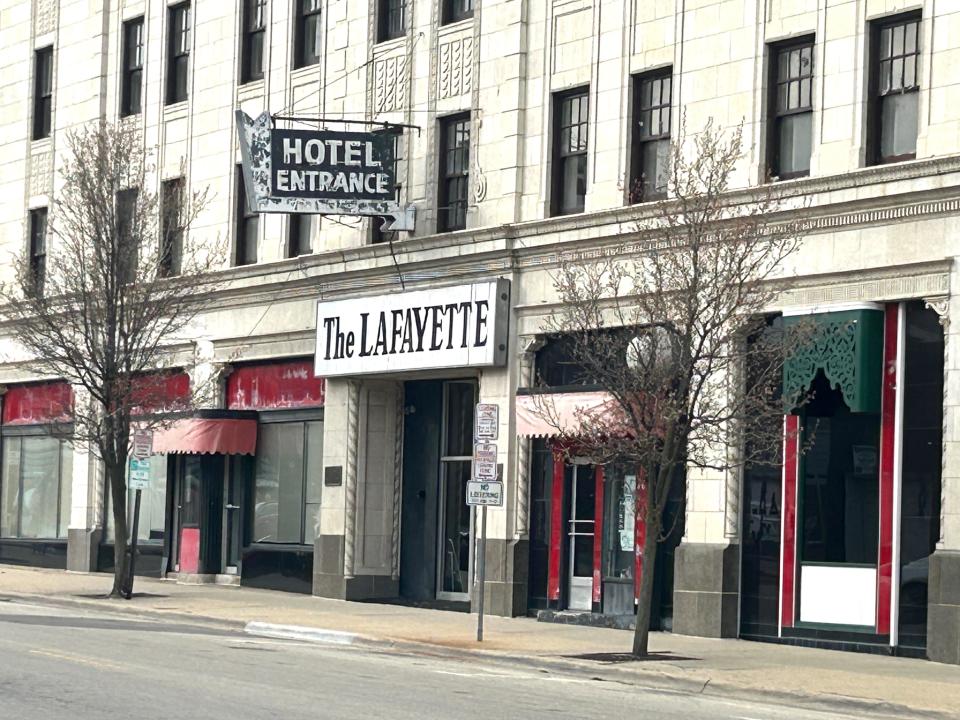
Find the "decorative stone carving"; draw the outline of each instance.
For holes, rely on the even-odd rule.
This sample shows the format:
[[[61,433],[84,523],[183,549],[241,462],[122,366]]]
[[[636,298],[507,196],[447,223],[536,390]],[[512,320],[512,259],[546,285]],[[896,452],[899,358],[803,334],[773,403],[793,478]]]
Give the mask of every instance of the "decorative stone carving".
[[[391,558],[391,575],[394,580],[399,579],[399,564],[400,534],[402,499],[402,477],[405,410],[404,386],[403,382],[396,382],[395,387],[395,424],[394,468],[393,483],[393,504]]]
[[[473,52],[474,42],[472,37],[455,36],[441,43],[439,53],[439,69],[438,78],[440,99],[455,97],[472,92],[473,85]]]
[[[523,537],[529,534],[529,489],[531,442],[530,438],[517,438],[517,485],[516,520],[515,524],[517,536]],[[536,353],[544,344],[543,338],[535,337],[527,339],[519,356],[519,376],[518,381],[520,387],[530,387],[535,380],[534,373]]]
[[[405,108],[407,92],[407,57],[403,54],[376,59],[374,65],[374,114],[401,110]]]
[[[32,155],[30,165],[29,193],[32,196],[49,194],[52,190],[53,176],[53,156],[52,152],[40,152]]]
[[[949,296],[938,296],[934,297],[924,298],[924,304],[926,308],[934,311],[939,317],[939,323],[946,329],[949,324],[949,318],[948,314],[949,306]]]
[[[950,365],[949,358],[949,339],[947,335],[949,328],[949,296],[944,295],[924,298],[925,307],[934,311],[939,317],[939,323],[944,329],[944,368],[943,393],[942,438],[946,439],[948,435],[948,374]],[[947,471],[946,444],[942,442],[941,453],[940,511],[937,547],[941,549],[944,547],[945,517],[947,503],[946,482]],[[949,412],[956,412],[957,408],[951,408]]]
[[[36,0],[35,7],[35,35],[42,35],[46,33],[53,32],[56,28],[57,3],[56,0]]]
[[[345,493],[345,526],[344,549],[344,577],[349,578],[354,577],[355,569],[355,546],[357,503],[357,488],[359,423],[360,385],[358,381],[350,380],[348,384],[347,411],[347,461],[344,487]]]

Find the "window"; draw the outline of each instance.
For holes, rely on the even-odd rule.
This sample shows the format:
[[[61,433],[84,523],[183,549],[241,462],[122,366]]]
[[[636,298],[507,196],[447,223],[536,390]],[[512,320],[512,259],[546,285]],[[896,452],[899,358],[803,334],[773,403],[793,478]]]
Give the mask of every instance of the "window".
[[[2,475],[0,479],[0,538],[36,538],[49,539],[66,538],[71,506],[72,462],[73,457],[72,446],[66,441],[45,435],[4,436],[2,454]]]
[[[157,454],[149,457],[148,488],[141,490],[141,503],[137,536],[139,542],[151,542],[162,543],[165,537],[166,496],[168,471],[168,455]],[[111,494],[108,489],[104,494],[105,532],[105,541],[112,544],[115,540],[115,532],[111,502]],[[132,520],[134,492],[128,491],[127,517]],[[132,532],[132,524],[128,531]]]
[[[35,51],[35,83],[34,94],[33,139],[37,140],[49,137],[51,130],[53,83],[53,47],[48,47]]]
[[[474,0],[442,0],[443,8],[443,18],[442,22],[445,24],[453,23],[473,17],[474,5]]]
[[[259,214],[250,210],[247,201],[245,185],[241,166],[236,167],[236,228],[234,265],[239,266],[256,263],[259,229]]]
[[[322,483],[323,421],[260,423],[255,469],[253,543],[267,543],[312,544],[318,533]]]
[[[304,214],[289,214],[289,221],[288,244],[286,257],[290,258],[310,254],[312,250],[312,237],[315,223],[319,226],[319,216]]]
[[[295,37],[295,68],[304,67],[318,63],[320,58],[321,14],[321,0],[296,0],[297,6]]]
[[[812,37],[771,47],[768,152],[768,170],[771,178],[786,179],[809,175],[812,146],[812,95],[814,42]]]
[[[406,0],[378,0],[378,43],[402,37],[406,31]]]
[[[123,23],[123,48],[121,98],[121,115],[125,117],[138,114],[142,111],[142,81],[144,54],[144,20],[142,17]]]
[[[190,3],[183,3],[169,8],[167,80],[166,103],[171,104],[181,102],[186,100],[188,96],[188,77],[190,46]]]
[[[666,196],[669,172],[672,77],[671,68],[636,77],[635,84],[633,154],[631,164],[631,184],[629,190],[629,202],[652,201]]]
[[[464,229],[466,225],[466,214],[468,203],[469,178],[470,122],[469,114],[443,118],[440,122],[440,180],[438,206],[438,231],[450,231]]]
[[[30,211],[30,243],[29,252],[30,272],[28,292],[38,296],[42,295],[45,277],[46,251],[47,209],[41,208]]]
[[[554,110],[555,126],[553,174],[552,215],[559,215],[582,212],[585,206],[587,163],[588,121],[588,94],[586,89],[579,89],[572,92],[555,96]]]
[[[872,33],[871,92],[869,111],[868,160],[874,164],[900,161],[915,158],[918,128],[920,37],[920,17],[916,14],[874,24]]]
[[[138,224],[137,211],[138,189],[132,188],[117,193],[116,204],[117,239],[118,243],[117,261],[120,277],[124,282],[133,282],[136,277],[136,271],[139,258],[139,244],[141,232],[141,228]]]
[[[391,136],[394,173],[396,178],[395,197],[398,202],[401,198],[403,170],[403,129],[392,126],[384,131]],[[396,241],[398,235],[398,231],[386,231],[382,229],[384,221],[390,222],[393,218],[375,217],[371,219],[371,244]]]
[[[249,82],[262,79],[264,72],[264,50],[266,31],[266,8],[267,0],[243,0],[242,25],[241,72],[241,82]]]
[[[158,274],[162,277],[169,277],[179,275],[181,271],[182,245],[183,239],[183,204],[184,182],[183,177],[163,181],[161,188],[161,231],[158,268]]]

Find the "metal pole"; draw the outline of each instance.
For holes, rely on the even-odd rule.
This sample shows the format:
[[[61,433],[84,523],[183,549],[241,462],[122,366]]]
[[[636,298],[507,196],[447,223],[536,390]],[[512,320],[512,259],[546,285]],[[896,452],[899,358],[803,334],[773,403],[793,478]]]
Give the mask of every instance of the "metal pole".
[[[141,489],[135,490],[135,498],[130,545],[129,543],[130,551],[129,574],[127,587],[128,587],[129,596],[132,597],[132,593],[136,553],[141,499]]]
[[[479,557],[478,578],[479,593],[478,600],[478,614],[477,641],[482,643],[483,637],[484,603],[485,589],[485,557],[486,535],[487,505],[483,505],[481,509],[481,533]]]

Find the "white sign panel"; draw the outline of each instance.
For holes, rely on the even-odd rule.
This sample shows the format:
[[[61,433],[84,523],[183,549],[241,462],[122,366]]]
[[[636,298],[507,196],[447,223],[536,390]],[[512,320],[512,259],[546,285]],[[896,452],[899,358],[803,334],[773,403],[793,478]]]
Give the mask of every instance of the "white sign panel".
[[[145,490],[149,488],[150,463],[150,459],[143,459],[131,458],[129,462],[129,476],[127,485],[129,490]]]
[[[315,373],[318,378],[441,368],[493,366],[505,364],[509,302],[509,283],[506,279],[481,283],[318,303]]]
[[[494,506],[498,507],[503,506],[503,483],[498,481],[484,482],[472,481],[468,481],[467,486],[467,505],[474,506]]]
[[[477,443],[474,448],[473,476],[474,480],[484,482],[496,479],[497,471],[496,467],[497,461],[497,446],[494,444],[489,444]]]
[[[498,437],[499,413],[499,406],[495,404],[487,404],[481,403],[476,405],[475,438],[478,440],[496,440]]]

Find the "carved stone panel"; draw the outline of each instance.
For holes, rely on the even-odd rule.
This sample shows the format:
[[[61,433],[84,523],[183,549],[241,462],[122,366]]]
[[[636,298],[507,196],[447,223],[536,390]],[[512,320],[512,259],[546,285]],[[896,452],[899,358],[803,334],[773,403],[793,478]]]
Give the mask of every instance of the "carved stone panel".
[[[54,0],[36,0],[35,11],[35,35],[42,35],[54,31],[56,27],[57,2]]]
[[[374,65],[374,114],[401,110],[405,107],[407,91],[407,57],[401,54],[376,59]]]
[[[452,36],[442,40],[439,48],[438,61],[439,66],[438,79],[438,95],[440,99],[455,97],[470,93],[473,88],[473,61],[474,41],[472,37],[466,36]]]
[[[30,169],[29,192],[31,196],[42,195],[50,193],[52,189],[52,183],[53,157],[52,152],[42,152],[31,155]]]

